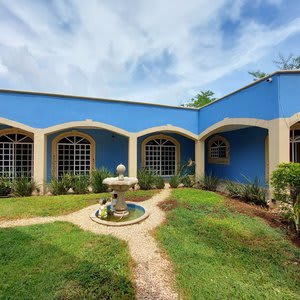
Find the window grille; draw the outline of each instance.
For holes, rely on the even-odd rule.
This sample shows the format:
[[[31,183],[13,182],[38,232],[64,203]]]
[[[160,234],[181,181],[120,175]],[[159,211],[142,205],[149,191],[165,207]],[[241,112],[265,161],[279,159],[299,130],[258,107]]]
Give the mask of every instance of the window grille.
[[[23,176],[29,177],[33,177],[33,140],[28,136],[24,134],[18,133],[12,133],[10,134],[5,134],[0,136],[0,176],[7,177],[12,179]]]
[[[300,163],[300,130],[295,129],[290,131],[290,158],[291,162],[293,162]]]
[[[149,170],[153,171],[156,174],[162,176],[171,176],[176,174],[176,168],[177,170],[176,162],[177,148],[175,144],[169,140],[162,138],[159,138],[148,141],[145,147],[145,167]]]
[[[71,136],[62,138],[57,144],[57,172],[58,177],[62,177],[64,174],[68,173],[76,175],[89,175],[91,171],[91,143],[87,139],[80,136]]]

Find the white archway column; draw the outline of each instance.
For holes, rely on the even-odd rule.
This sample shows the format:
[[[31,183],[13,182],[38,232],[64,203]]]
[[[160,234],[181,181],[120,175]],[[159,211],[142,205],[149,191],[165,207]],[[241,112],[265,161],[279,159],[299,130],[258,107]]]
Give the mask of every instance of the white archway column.
[[[137,177],[137,136],[130,136],[128,142],[128,173],[130,177]]]
[[[276,119],[271,121],[270,120],[269,135],[269,176],[271,177],[272,172],[277,168],[278,164],[285,162],[290,162],[290,128],[288,122],[284,119]]]
[[[37,131],[34,134],[34,179],[40,190],[40,194],[45,194],[46,176],[47,154],[47,136],[41,132]]]
[[[199,140],[195,141],[195,172],[196,178],[200,176],[203,176],[205,172],[205,140]]]

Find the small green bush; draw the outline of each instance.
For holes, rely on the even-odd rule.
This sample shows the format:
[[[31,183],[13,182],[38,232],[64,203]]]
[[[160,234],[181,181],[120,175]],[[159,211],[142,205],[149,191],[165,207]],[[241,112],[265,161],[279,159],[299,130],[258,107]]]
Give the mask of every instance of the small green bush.
[[[263,185],[260,180],[256,177],[252,183],[249,179],[247,179],[247,183],[242,185],[241,192],[241,196],[244,200],[248,202],[252,202],[255,204],[260,205],[267,206],[267,188],[263,186]]]
[[[156,188],[159,189],[164,189],[165,183],[163,177],[157,175],[156,177],[155,175],[154,183]]]
[[[195,183],[194,176],[192,175],[186,175],[188,174],[181,176],[181,183],[186,187],[193,187]]]
[[[0,177],[0,196],[8,196],[11,192],[11,184],[12,186],[11,180],[7,177],[3,176],[5,177]]]
[[[181,177],[179,175],[175,175],[171,177],[169,181],[170,187],[173,188],[177,188],[181,182]]]
[[[230,196],[230,197],[235,198],[242,198],[242,193],[243,195],[242,188],[242,184],[230,181],[229,180],[226,184],[226,189]]]
[[[79,175],[74,177],[74,185],[73,189],[75,194],[85,194],[89,192],[88,189],[90,182],[90,178],[89,176]]]
[[[103,167],[102,168],[96,169],[92,171],[91,176],[91,186],[94,193],[99,193],[106,192],[108,188],[109,187],[105,184],[103,184],[103,181],[104,179],[112,176],[111,172],[107,169]]]
[[[36,189],[36,185],[33,179],[30,178],[25,176],[21,176],[13,180],[12,185],[12,192],[15,196],[20,197],[27,196],[31,196],[32,192]]]
[[[50,192],[54,195],[63,195],[67,193],[68,189],[68,187],[66,187],[65,182],[61,179],[60,179],[53,177],[50,182],[49,187]]]
[[[259,205],[267,206],[267,189],[257,177],[252,181],[245,177],[247,181],[247,183],[245,184],[233,182],[227,182],[226,187],[226,189],[232,198],[236,198]]]
[[[140,187],[141,190],[148,190],[152,189],[155,185],[155,180],[156,176],[152,171],[145,169],[140,169],[138,173],[138,183]]]
[[[220,182],[220,179],[212,174],[213,173],[210,173],[205,175],[201,177],[200,177],[198,181],[200,185],[200,188],[211,191],[216,191],[217,188]]]

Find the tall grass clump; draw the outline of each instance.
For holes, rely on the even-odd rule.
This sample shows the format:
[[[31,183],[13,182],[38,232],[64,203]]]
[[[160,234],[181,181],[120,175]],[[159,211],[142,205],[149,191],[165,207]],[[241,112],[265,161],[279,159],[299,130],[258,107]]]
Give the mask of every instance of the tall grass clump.
[[[32,192],[37,188],[36,184],[32,178],[26,176],[22,176],[14,179],[12,183],[12,193],[16,196],[18,197],[31,196]]]
[[[220,180],[219,178],[215,176],[210,172],[209,174],[205,174],[204,176],[200,176],[200,177],[198,180],[199,185],[201,189],[212,191],[216,191],[218,186],[220,182]]]
[[[92,171],[91,175],[91,179],[90,183],[93,191],[94,193],[98,193],[107,192],[108,187],[105,183],[104,185],[103,182],[104,179],[112,176],[111,172],[106,168],[102,167],[103,168],[96,169]]]
[[[151,171],[144,168],[139,170],[137,178],[138,178],[138,183],[140,187],[141,190],[148,190],[152,189],[155,185],[157,178],[156,180],[156,175]]]
[[[181,178],[180,175],[174,175],[170,178],[169,183],[171,188],[177,188],[181,182]]]
[[[0,196],[8,196],[11,192],[11,187],[12,183],[10,179],[7,177],[3,176],[1,177],[0,178]]]
[[[88,187],[89,189],[90,181],[90,176],[84,175],[77,175],[76,177],[75,175],[74,185],[73,189],[75,194],[85,194],[89,192]]]

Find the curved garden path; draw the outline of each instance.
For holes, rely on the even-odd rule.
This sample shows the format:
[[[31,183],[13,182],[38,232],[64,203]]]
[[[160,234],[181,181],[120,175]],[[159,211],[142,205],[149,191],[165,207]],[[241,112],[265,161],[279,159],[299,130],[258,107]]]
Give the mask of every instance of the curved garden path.
[[[137,299],[177,299],[178,295],[174,289],[174,277],[171,264],[161,252],[152,234],[152,230],[161,224],[165,219],[165,214],[157,205],[159,202],[164,201],[170,194],[170,189],[165,189],[155,195],[150,199],[143,202],[143,206],[149,211],[150,215],[148,218],[139,224],[121,227],[110,227],[93,222],[90,218],[90,214],[98,208],[98,205],[93,205],[68,215],[55,217],[39,217],[0,222],[0,228],[19,226],[24,226],[36,224],[47,223],[57,221],[66,221],[74,223],[84,230],[88,230],[96,234],[110,234],[128,242],[130,253],[135,263],[133,268]]]

